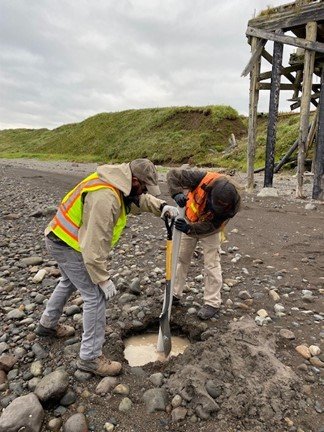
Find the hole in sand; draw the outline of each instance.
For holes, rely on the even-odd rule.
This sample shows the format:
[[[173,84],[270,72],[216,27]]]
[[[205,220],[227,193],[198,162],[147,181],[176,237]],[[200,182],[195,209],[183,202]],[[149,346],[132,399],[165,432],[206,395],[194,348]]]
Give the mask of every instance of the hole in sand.
[[[125,348],[124,355],[130,366],[141,366],[151,362],[160,361],[165,361],[166,359],[163,353],[157,352],[157,346],[158,334],[149,333],[145,334],[139,334],[128,338],[124,340]],[[172,356],[177,356],[183,353],[186,348],[190,345],[190,341],[187,338],[178,336],[172,336],[172,349],[169,357]]]

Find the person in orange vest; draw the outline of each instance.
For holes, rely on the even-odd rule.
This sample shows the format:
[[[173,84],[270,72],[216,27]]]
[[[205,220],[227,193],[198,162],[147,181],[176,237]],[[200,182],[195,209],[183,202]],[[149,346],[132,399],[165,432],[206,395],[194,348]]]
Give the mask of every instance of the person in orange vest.
[[[185,207],[185,218],[178,218],[175,223],[175,228],[185,234],[181,236],[180,247],[175,282],[173,289],[173,305],[180,305],[180,300],[193,253],[199,239],[202,245],[204,254],[204,304],[198,312],[198,317],[204,320],[218,317],[221,300],[222,274],[219,254],[221,234],[223,229],[230,219],[234,217],[240,207],[241,200],[239,189],[227,176],[218,173],[194,169],[171,169],[166,176],[170,194],[179,207]]]
[[[98,167],[97,171],[84,179],[64,197],[54,217],[45,230],[45,241],[48,252],[57,262],[62,275],[59,282],[47,303],[46,308],[35,331],[38,336],[66,337],[74,334],[74,328],[59,323],[63,308],[73,292],[78,289],[83,299],[83,331],[79,359],[76,366],[81,370],[101,376],[114,376],[121,372],[121,364],[105,357],[102,352],[105,335],[106,315],[106,301],[111,300],[117,291],[107,266],[110,251],[117,242],[126,224],[127,213],[150,212],[162,218],[177,216],[177,207],[170,206],[164,201],[155,197],[160,194],[157,171],[153,163],[147,159],[136,159],[131,162],[118,165],[103,165]]]

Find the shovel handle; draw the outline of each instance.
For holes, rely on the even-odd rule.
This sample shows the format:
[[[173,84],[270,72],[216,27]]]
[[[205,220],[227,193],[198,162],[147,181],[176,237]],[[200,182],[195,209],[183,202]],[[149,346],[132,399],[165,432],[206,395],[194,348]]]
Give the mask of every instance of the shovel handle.
[[[171,218],[167,217],[163,220],[165,221],[165,225],[167,230],[167,240],[172,240],[173,227],[175,220],[175,218]]]

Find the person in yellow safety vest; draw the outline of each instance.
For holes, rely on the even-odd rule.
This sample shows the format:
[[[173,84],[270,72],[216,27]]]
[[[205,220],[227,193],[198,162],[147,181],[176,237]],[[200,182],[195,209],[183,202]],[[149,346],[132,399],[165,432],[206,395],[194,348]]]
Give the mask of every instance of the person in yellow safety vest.
[[[83,331],[79,359],[76,365],[80,370],[90,372],[100,376],[114,376],[121,372],[121,364],[115,361],[111,361],[102,354],[102,347],[104,342],[106,318],[106,301],[111,299],[116,293],[116,289],[107,266],[109,252],[117,242],[125,226],[128,213],[150,212],[157,216],[166,217],[176,217],[178,212],[176,207],[167,205],[165,201],[155,197],[160,194],[157,171],[153,163],[147,159],[136,159],[131,162],[118,165],[103,165],[98,167],[97,171],[84,179],[65,195],[54,217],[45,230],[45,241],[48,252],[57,261],[61,274],[60,280],[47,303],[46,308],[35,331],[38,336],[64,337],[74,335],[74,327],[58,324],[64,306],[73,292],[78,289],[83,299]]]
[[[181,306],[180,300],[193,253],[199,239],[202,245],[204,254],[204,304],[198,312],[198,317],[205,320],[218,317],[221,299],[222,275],[219,250],[220,250],[221,235],[225,226],[231,218],[233,218],[240,208],[241,199],[238,186],[229,178],[219,173],[193,169],[171,169],[166,176],[170,194],[180,207],[185,207],[185,218],[178,218],[175,223],[175,228],[185,234],[181,238],[175,283],[173,289],[173,305]]]

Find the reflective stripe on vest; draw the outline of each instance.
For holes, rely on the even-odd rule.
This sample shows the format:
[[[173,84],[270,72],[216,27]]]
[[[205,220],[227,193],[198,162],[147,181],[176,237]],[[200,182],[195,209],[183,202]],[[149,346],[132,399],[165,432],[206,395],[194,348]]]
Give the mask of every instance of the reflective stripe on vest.
[[[50,230],[58,237],[75,250],[81,251],[78,239],[78,235],[79,229],[82,224],[84,194],[105,188],[108,188],[112,190],[118,199],[121,209],[121,213],[114,227],[112,241],[112,247],[117,243],[126,224],[127,218],[124,203],[118,190],[108,183],[103,181],[99,178],[97,173],[93,173],[83,180],[64,197],[58,209],[56,214],[49,225]]]
[[[187,219],[191,222],[197,222],[199,219],[205,208],[207,197],[206,186],[210,185],[213,181],[222,176],[221,174],[213,172],[208,172],[203,178],[199,184],[194,190],[189,192],[187,196],[186,209],[185,214]]]

